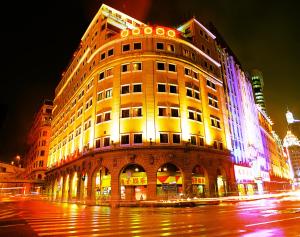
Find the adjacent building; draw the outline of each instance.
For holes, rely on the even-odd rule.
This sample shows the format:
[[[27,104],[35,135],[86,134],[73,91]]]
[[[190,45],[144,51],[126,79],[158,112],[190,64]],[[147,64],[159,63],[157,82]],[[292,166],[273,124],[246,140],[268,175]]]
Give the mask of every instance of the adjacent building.
[[[253,90],[255,100],[256,104],[258,104],[264,112],[266,112],[266,108],[264,96],[263,91],[264,85],[263,76],[262,72],[256,69],[253,69],[251,72],[251,78]]]
[[[51,134],[51,125],[53,104],[52,101],[45,100],[41,106],[38,112],[35,116],[32,125],[28,134],[27,142],[28,146],[25,156],[26,179],[34,181],[31,187],[32,191],[39,191],[43,185],[45,178],[45,172],[47,168],[47,163],[49,147],[49,143]]]

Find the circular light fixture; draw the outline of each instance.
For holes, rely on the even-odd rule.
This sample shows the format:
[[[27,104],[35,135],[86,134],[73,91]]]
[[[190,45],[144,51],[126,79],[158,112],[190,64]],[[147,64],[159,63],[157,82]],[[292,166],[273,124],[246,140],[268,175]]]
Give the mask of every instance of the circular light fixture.
[[[171,37],[175,37],[176,34],[174,30],[168,30],[167,33],[168,36]]]
[[[152,34],[153,31],[151,27],[148,27],[144,28],[144,33],[150,35],[148,34]]]
[[[132,34],[135,35],[139,35],[140,33],[140,28],[136,28],[132,30]]]
[[[157,28],[156,29],[156,34],[159,35],[164,35],[165,33],[165,32],[164,28],[159,27]]]
[[[128,29],[124,29],[123,31],[122,29],[121,36],[122,38],[126,37],[130,34],[129,33]]]

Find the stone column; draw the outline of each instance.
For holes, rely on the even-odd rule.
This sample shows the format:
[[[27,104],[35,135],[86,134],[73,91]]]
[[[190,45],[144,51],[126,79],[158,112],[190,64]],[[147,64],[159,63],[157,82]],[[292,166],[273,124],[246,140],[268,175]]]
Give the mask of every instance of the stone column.
[[[111,206],[114,207],[118,207],[120,202],[120,192],[119,181],[119,177],[118,172],[112,172],[111,175]]]
[[[92,171],[91,173],[90,171],[88,175],[87,188],[87,199],[86,201],[90,202],[88,203],[93,203],[95,200],[95,188],[93,184],[93,182],[95,182],[93,175]]]
[[[183,183],[183,193],[185,197],[187,197],[191,198],[193,196],[192,187],[192,173],[190,172],[185,172],[184,176],[182,173]]]
[[[157,199],[156,190],[156,172],[150,172],[148,173],[147,174],[147,200],[155,200]]]

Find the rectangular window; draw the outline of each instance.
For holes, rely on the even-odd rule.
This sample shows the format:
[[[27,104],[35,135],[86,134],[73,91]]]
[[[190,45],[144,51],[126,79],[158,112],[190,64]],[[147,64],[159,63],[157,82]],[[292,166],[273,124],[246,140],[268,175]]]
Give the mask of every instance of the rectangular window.
[[[110,77],[113,76],[113,68],[108,68],[106,71],[106,77]]]
[[[96,139],[98,140],[95,140],[95,148],[100,148],[100,139]]]
[[[98,124],[102,122],[102,114],[98,114],[100,115],[97,115],[96,120],[97,125]]]
[[[45,150],[41,150],[40,152],[40,156],[44,156],[45,154]]]
[[[127,72],[129,71],[129,64],[123,64],[121,67],[121,72],[124,72],[122,73]]]
[[[109,89],[105,91],[105,98],[109,98],[112,97],[112,89]]]
[[[101,54],[100,59],[103,60],[105,59],[105,52]]]
[[[169,143],[168,136],[168,134],[164,133],[160,133],[160,142],[161,144],[165,144]]]
[[[193,111],[189,111],[188,114],[188,118],[194,120],[195,119],[194,112]]]
[[[218,149],[218,146],[217,141],[214,141],[213,146],[214,149]]]
[[[216,84],[208,80],[207,81],[207,86],[215,90],[216,90]]]
[[[105,147],[110,146],[110,137],[105,137],[104,140],[103,146]]]
[[[99,76],[99,80],[103,80],[105,77],[105,72],[103,71],[104,72],[100,72]]]
[[[198,122],[202,122],[202,120],[201,113],[196,113],[196,119]]]
[[[166,70],[165,69],[165,63],[163,62],[157,62],[157,70],[162,71]]]
[[[222,150],[223,150],[223,143],[221,142],[219,142],[219,149]]]
[[[129,143],[129,135],[121,135],[121,145],[128,145]]]
[[[121,94],[126,94],[130,93],[130,86],[128,85],[124,85],[122,86],[121,87]]]
[[[159,116],[167,116],[167,109],[164,107],[160,107],[159,110]]]
[[[102,91],[98,93],[97,96],[97,101],[101,101],[103,98],[103,91]]]
[[[205,138],[201,137],[199,139],[199,144],[200,146],[204,146],[204,139]]]
[[[193,97],[192,89],[188,88],[187,87],[186,94],[187,96],[192,97]]]
[[[125,52],[129,51],[130,49],[130,44],[125,44],[123,45],[122,46],[122,51]]]
[[[142,84],[133,84],[133,92],[135,93],[142,92]]]
[[[164,84],[158,83],[157,87],[157,91],[160,92],[166,92],[166,85]]]
[[[192,135],[190,138],[190,141],[191,145],[197,145],[196,140],[196,136]]]
[[[184,69],[185,75],[189,76],[191,74],[191,70],[188,68],[186,68]]]
[[[218,108],[218,100],[217,96],[214,95],[210,93],[208,93],[208,104],[213,107],[216,108]]]
[[[176,65],[174,64],[168,64],[168,71],[172,72],[176,72]]]
[[[114,49],[109,49],[108,52],[108,57],[115,55],[114,54]]]
[[[164,43],[158,42],[156,44],[156,49],[159,50],[164,50]]]
[[[135,108],[131,109],[133,110],[133,117],[142,117],[142,108],[140,107]]]
[[[177,94],[177,86],[175,85],[169,85],[169,89],[170,93]]]
[[[167,44],[167,51],[172,52],[174,53],[175,51],[175,46],[172,44]]]
[[[129,118],[130,116],[130,109],[122,109],[121,112],[121,117],[124,118]]]
[[[179,117],[179,109],[177,108],[171,108],[171,117]]]
[[[133,66],[132,70],[135,71],[141,71],[142,69],[142,63],[140,62],[134,62],[132,66]]]
[[[200,100],[200,93],[198,91],[194,90],[194,98],[198,100]]]
[[[197,72],[193,71],[192,72],[192,77],[196,79],[200,78],[199,77]]]
[[[141,144],[142,142],[142,134],[134,134],[134,144]]]
[[[108,121],[111,120],[111,113],[110,112],[106,112],[104,115],[104,121]]]
[[[173,134],[172,138],[173,136],[173,143],[176,144],[180,144],[180,134]]]
[[[218,117],[211,115],[210,118],[211,122],[211,126],[218,128],[221,128],[220,123],[220,119]]]
[[[136,42],[133,44],[134,50],[141,50],[142,48],[142,46],[141,42]]]

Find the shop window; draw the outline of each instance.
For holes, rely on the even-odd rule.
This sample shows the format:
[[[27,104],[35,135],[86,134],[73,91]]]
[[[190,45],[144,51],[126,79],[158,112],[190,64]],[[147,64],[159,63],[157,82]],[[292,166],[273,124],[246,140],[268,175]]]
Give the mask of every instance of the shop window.
[[[193,145],[197,145],[196,140],[196,136],[191,136],[190,139],[190,144]]]
[[[100,148],[100,139],[97,139],[95,142],[95,148]]]

